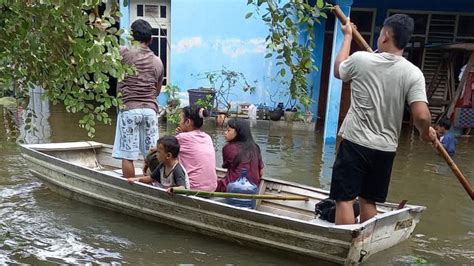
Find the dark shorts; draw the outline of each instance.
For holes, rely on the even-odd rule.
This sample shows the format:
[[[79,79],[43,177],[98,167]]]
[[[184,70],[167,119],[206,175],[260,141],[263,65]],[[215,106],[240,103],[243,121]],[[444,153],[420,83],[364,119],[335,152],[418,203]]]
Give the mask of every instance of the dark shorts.
[[[393,162],[395,156],[395,152],[387,152],[371,149],[351,142],[347,140],[343,140],[340,145],[333,168],[330,192],[330,198],[339,201],[347,201],[352,200],[359,196],[365,199],[377,202],[385,202],[388,191]]]

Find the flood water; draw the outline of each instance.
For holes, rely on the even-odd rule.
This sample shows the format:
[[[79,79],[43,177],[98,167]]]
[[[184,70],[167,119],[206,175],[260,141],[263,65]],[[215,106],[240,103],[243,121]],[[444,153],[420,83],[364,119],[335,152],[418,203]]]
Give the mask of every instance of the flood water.
[[[21,120],[21,113],[12,116],[0,107],[0,118],[3,123],[0,129],[0,264],[20,263],[35,264],[58,263],[105,263],[118,264],[125,263],[143,265],[156,264],[257,265],[280,265],[319,264],[318,261],[300,261],[290,254],[280,254],[243,247],[235,244],[146,221],[70,200],[54,193],[29,173],[16,145],[16,136],[26,134],[20,130],[15,130],[13,120]],[[409,203],[428,206],[411,239],[371,257],[366,265],[409,264],[461,265],[474,264],[474,205],[459,183],[433,148],[419,140],[410,130],[405,129],[402,136],[394,167],[388,201],[395,202],[407,199]],[[320,134],[312,132],[297,132],[271,128],[266,124],[259,124],[252,132],[261,149],[265,165],[265,175],[328,189],[334,156],[332,148],[323,148]],[[54,142],[87,140],[86,132],[76,126],[78,116],[67,113],[59,106],[39,105],[40,112],[34,120],[38,130],[25,135],[28,142]],[[474,138],[460,138],[455,161],[470,181],[474,184]],[[95,141],[113,144],[114,127],[98,125]],[[220,152],[224,142],[221,129],[205,128],[216,144],[219,165],[222,161]],[[162,124],[160,134],[172,133],[172,129]]]

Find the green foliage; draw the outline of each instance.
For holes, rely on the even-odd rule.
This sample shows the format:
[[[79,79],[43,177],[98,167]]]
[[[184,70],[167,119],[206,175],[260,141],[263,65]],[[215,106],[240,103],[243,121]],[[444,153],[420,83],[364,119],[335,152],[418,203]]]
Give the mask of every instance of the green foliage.
[[[234,88],[236,88],[245,92],[254,93],[256,89],[255,85],[251,85],[247,80],[244,74],[240,72],[235,71],[222,68],[221,70],[211,71],[201,73],[194,75],[199,79],[205,79],[209,82],[212,91],[215,91],[216,95],[216,109],[220,111],[225,111],[226,114],[229,114],[231,103],[229,98],[232,93]],[[203,100],[202,104],[208,106],[208,104],[212,104],[209,99],[209,103]],[[257,83],[257,80],[252,83]]]
[[[178,92],[179,94],[180,89],[177,85],[173,85],[169,84],[168,85],[167,84],[162,92],[162,94],[163,92],[166,96],[167,94],[168,102],[171,101],[178,100],[179,102]]]
[[[181,109],[180,106],[180,100],[178,96],[178,93],[180,90],[179,86],[167,84],[163,92],[164,93],[168,96],[167,105],[165,110],[165,114],[167,123],[176,124],[178,124],[180,120]]]
[[[175,125],[179,124],[181,117],[181,108],[177,108],[173,110],[175,111],[166,114],[167,123],[169,123]]]
[[[291,79],[289,85],[289,93],[293,99],[298,99],[301,104],[307,109],[311,102],[306,76],[312,71],[318,70],[314,64],[313,51],[316,46],[315,42],[314,27],[316,23],[320,23],[320,20],[328,17],[326,13],[332,6],[321,0],[317,0],[313,7],[308,0],[290,0],[282,2],[281,0],[248,0],[248,5],[254,6],[256,13],[269,27],[269,33],[266,39],[268,53],[265,58],[275,57],[277,62],[276,65],[281,68],[278,73],[281,77],[285,77],[289,71]],[[252,17],[254,13],[247,13],[246,18]]]
[[[419,265],[428,264],[428,261],[424,258],[423,257],[415,256],[414,260],[414,264],[417,265]]]
[[[32,86],[37,85],[42,87],[46,90],[47,98],[54,104],[62,102],[67,111],[73,113],[80,112],[84,114],[78,125],[87,130],[90,137],[94,137],[96,121],[108,124],[112,122],[107,112],[110,108],[119,107],[122,103],[119,98],[107,94],[109,76],[122,80],[126,75],[135,74],[133,69],[121,63],[121,57],[119,53],[120,37],[123,31],[118,29],[113,26],[121,15],[118,9],[118,0],[46,0],[39,1],[31,0],[0,0],[0,94],[8,94],[20,100],[25,97]],[[98,18],[98,6],[107,1],[107,7],[102,17]],[[11,84],[15,84],[12,93],[6,92],[7,88],[12,88]]]
[[[213,106],[212,101],[213,96],[211,95],[206,95],[206,97],[202,99],[198,99],[196,102],[196,104],[197,106],[205,109],[208,110],[212,109]]]

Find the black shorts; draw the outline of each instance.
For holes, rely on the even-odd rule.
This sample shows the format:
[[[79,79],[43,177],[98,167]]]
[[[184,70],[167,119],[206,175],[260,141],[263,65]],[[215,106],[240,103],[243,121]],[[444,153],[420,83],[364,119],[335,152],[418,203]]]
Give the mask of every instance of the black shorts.
[[[351,142],[347,140],[343,140],[340,145],[333,168],[330,192],[330,198],[339,201],[347,201],[352,200],[359,196],[365,199],[377,202],[385,202],[387,195],[394,158],[396,152],[387,152],[371,149]]]

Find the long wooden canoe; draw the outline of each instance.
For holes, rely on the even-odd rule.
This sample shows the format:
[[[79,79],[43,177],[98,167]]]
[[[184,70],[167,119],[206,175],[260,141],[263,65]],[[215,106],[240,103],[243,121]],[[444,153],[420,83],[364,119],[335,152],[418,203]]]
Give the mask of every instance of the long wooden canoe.
[[[246,245],[286,251],[341,264],[358,264],[379,251],[389,248],[408,238],[413,231],[425,207],[421,206],[407,205],[400,210],[396,204],[385,203],[377,205],[378,213],[375,217],[361,224],[338,226],[315,217],[314,208],[316,203],[328,197],[327,191],[304,185],[270,178],[263,178],[259,190],[259,194],[298,195],[309,197],[307,201],[258,200],[256,209],[246,209],[232,206],[213,199],[182,195],[169,195],[162,189],[144,184],[130,185],[120,173],[121,162],[111,157],[112,146],[90,141],[81,142],[21,145],[22,154],[28,163],[30,172],[45,183],[53,190],[65,196],[96,206],[101,206],[127,214],[216,237]]]

